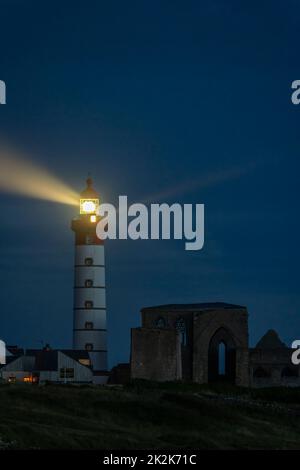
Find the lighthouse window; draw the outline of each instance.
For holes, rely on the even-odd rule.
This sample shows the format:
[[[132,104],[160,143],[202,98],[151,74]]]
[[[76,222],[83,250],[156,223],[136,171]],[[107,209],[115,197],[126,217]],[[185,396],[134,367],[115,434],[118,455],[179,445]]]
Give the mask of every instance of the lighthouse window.
[[[93,266],[93,258],[89,257],[87,258],[85,258],[85,265],[91,266],[92,264]]]
[[[93,344],[92,343],[88,343],[85,345],[85,349],[88,351],[92,351],[93,349]]]
[[[85,287],[89,287],[88,288],[93,286],[93,280],[89,279],[88,278],[85,282]]]
[[[86,322],[85,324],[85,328],[88,329],[93,329],[93,322]]]
[[[88,235],[86,237],[86,244],[93,244],[95,240],[94,236]]]
[[[85,301],[85,308],[89,309],[93,308],[93,302],[91,301]]]

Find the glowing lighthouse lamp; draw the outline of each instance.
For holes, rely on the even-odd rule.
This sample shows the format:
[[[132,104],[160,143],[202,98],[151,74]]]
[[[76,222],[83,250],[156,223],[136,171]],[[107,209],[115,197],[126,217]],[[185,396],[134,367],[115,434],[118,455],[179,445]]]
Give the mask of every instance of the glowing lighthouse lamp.
[[[80,200],[80,214],[83,215],[89,215],[90,217],[90,221],[93,223],[97,222],[97,212],[99,205],[99,200],[100,199],[96,198],[81,197]],[[90,177],[87,181],[88,186],[86,190],[81,193],[81,196],[85,194],[82,193],[87,193],[88,190],[91,191],[92,181]]]
[[[99,199],[97,198],[91,198],[93,199],[87,198],[81,198],[80,201],[80,214],[83,215],[89,215],[90,217],[90,222],[95,223],[97,220],[97,212],[99,205]],[[90,181],[90,179],[87,180]]]

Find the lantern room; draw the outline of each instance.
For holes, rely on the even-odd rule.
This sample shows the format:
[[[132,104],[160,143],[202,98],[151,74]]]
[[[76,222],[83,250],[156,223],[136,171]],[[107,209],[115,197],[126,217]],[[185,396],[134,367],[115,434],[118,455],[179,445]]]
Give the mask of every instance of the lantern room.
[[[96,215],[98,210],[99,204],[99,195],[95,189],[93,187],[93,183],[91,178],[89,177],[86,182],[87,182],[87,186],[86,189],[81,192],[80,197],[80,215]]]

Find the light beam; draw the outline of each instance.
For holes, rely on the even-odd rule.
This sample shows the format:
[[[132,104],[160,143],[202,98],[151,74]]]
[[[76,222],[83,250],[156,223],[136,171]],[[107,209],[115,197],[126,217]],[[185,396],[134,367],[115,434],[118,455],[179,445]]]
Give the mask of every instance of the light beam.
[[[71,188],[52,174],[43,168],[12,150],[1,146],[0,151],[0,191],[9,193],[22,195],[28,197],[50,201],[65,204],[78,206],[79,200],[79,195]]]

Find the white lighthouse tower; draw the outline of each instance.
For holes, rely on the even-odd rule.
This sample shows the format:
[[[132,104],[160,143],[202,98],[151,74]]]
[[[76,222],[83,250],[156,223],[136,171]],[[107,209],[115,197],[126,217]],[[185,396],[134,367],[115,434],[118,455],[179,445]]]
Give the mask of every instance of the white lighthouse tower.
[[[92,179],[87,178],[87,187],[80,195],[80,213],[78,217],[72,220],[72,229],[75,233],[75,264],[74,297],[73,336],[73,349],[88,351],[93,369],[95,383],[105,383],[107,379],[107,345],[106,312],[105,271],[104,243],[96,236],[96,227],[100,217],[96,214],[99,206],[99,195],[92,186]]]

